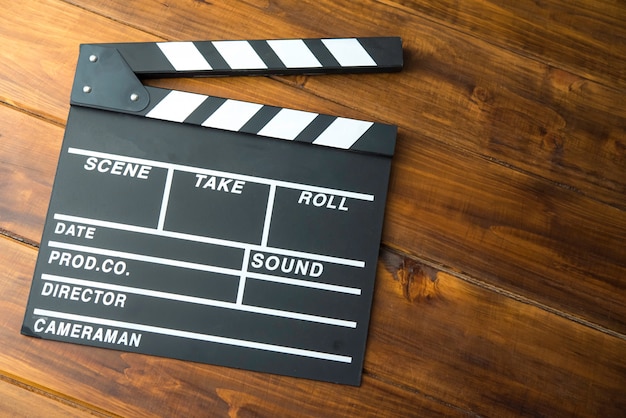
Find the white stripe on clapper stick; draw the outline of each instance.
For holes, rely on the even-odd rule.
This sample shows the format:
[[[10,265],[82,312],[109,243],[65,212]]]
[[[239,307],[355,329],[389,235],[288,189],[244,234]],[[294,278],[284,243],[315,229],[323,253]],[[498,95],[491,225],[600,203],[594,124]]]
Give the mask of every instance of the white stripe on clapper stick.
[[[213,45],[231,68],[232,69],[267,69],[266,65],[248,42],[249,41],[212,41]]]
[[[376,66],[376,63],[357,39],[353,38],[347,39],[322,39],[323,43],[329,51],[339,63],[341,66],[348,67],[371,66]]]
[[[206,70],[212,70],[212,68],[200,52],[192,42],[163,42],[156,44],[175,69],[177,71]]]
[[[296,39],[292,40],[268,40],[267,43],[272,49],[287,68],[317,68],[322,67],[322,65],[311,51],[301,39]]]
[[[146,117],[150,118],[177,122],[181,123],[206,100],[208,96],[192,93],[173,90],[168,93],[157,105],[146,114]]]
[[[231,131],[239,131],[264,105],[228,99],[208,118],[202,123],[202,126]]]
[[[338,118],[330,124],[327,129],[320,134],[313,142],[314,144],[334,147],[344,149],[348,149],[354,145],[373,124],[373,122],[369,122],[343,118]]]
[[[271,137],[288,140],[294,140],[319,114],[308,112],[283,108],[257,133],[258,135]]]

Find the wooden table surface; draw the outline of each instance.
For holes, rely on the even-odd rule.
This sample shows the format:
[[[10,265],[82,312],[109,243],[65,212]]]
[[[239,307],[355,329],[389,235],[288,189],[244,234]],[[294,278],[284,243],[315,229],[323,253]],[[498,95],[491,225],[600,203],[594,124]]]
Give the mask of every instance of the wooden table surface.
[[[466,0],[290,1],[286,0],[194,1],[0,0],[0,342],[0,412],[7,416],[336,416],[573,416],[618,417],[626,414],[626,6],[622,0]],[[324,37],[397,36],[403,37],[405,69],[397,74],[295,76],[151,81],[152,85],[398,125],[398,130],[361,388],[352,387],[23,337],[20,331],[69,107],[69,96],[80,43]]]

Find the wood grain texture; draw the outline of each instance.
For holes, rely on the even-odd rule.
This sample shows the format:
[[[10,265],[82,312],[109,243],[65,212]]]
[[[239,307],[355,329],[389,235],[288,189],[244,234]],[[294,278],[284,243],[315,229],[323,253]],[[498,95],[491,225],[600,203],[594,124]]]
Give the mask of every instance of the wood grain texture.
[[[623,359],[625,349],[623,340],[587,328],[506,296],[491,292],[438,269],[385,250],[381,255],[379,277],[369,342],[366,370],[391,378],[391,374],[404,369],[400,381],[417,388],[428,387],[431,395],[483,416],[611,416],[624,410],[623,389],[626,382],[626,364]],[[383,311],[392,311],[393,315],[378,314]],[[458,382],[453,388],[449,387],[450,382]],[[593,351],[593,361],[589,356]]]
[[[626,111],[623,99],[626,87],[626,6],[617,1],[478,1],[318,1],[258,0],[225,2],[48,0],[22,3],[1,0],[0,39],[5,46],[0,63],[0,243],[0,398],[12,401],[2,411],[26,415],[41,409],[47,416],[93,414],[143,416],[309,416],[620,416],[625,409],[626,361]],[[355,388],[27,338],[19,332],[61,143],[79,43],[206,39],[244,39],[400,35],[405,41],[405,70],[399,74],[149,81],[157,85],[261,103],[396,124],[400,127],[393,167],[362,388]]]
[[[97,412],[82,408],[79,408],[75,405],[64,403],[52,398],[45,396],[30,388],[21,385],[17,385],[11,381],[2,380],[2,376],[0,376],[0,415],[8,417],[21,418],[41,416],[44,412],[46,417],[55,418],[94,416],[102,416]]]
[[[405,39],[407,58],[406,68],[401,74],[312,77],[264,78],[174,82],[165,85],[239,99],[360,118],[376,115],[381,120],[401,125],[388,205],[396,209],[387,216],[384,243],[404,252],[454,268],[577,317],[621,333],[626,333],[626,291],[620,281],[625,269],[626,213],[623,209],[626,175],[620,145],[624,137],[620,131],[626,124],[621,94],[586,81],[604,94],[559,93],[550,85],[568,74],[469,38],[460,39],[455,33],[446,35],[446,28],[410,15],[398,15],[395,9],[372,3],[365,20],[350,23],[366,32],[368,19],[384,33],[390,33],[397,18],[406,22],[399,30]],[[216,19],[215,7],[194,3],[193,16],[174,36],[167,36],[168,22],[178,22],[190,7],[174,1],[165,6],[142,8],[123,2],[106,4],[86,2],[79,8],[60,3],[40,3],[32,13],[41,19],[20,21],[20,50],[28,51],[27,44],[38,23],[49,21],[52,28],[55,13],[61,13],[65,22],[90,22],[85,32],[66,32],[65,27],[35,54],[47,62],[92,35],[95,42],[114,41],[125,35],[129,40],[145,40],[151,30],[166,39],[187,39],[211,26],[207,38],[236,38],[236,29],[226,24],[246,20],[252,14],[265,13],[263,22],[281,28],[282,11],[297,18],[297,5],[287,2],[273,3],[269,10],[242,3],[227,9],[230,20]],[[563,108],[569,108],[577,139],[570,140],[576,149],[544,152],[545,140],[537,137],[534,147],[527,141],[540,131],[549,136],[549,127],[532,125],[546,117],[559,119]],[[50,90],[50,97],[40,104],[52,106],[37,113],[61,121],[67,111],[67,97],[74,68],[71,62],[58,70],[67,84],[63,93]],[[26,71],[9,80],[9,89],[22,101],[36,103],[49,90],[42,85],[30,90],[28,79],[37,79]],[[320,1],[306,10],[312,21],[327,19],[331,6]],[[332,9],[338,12],[333,28],[348,25],[349,7],[333,1]],[[606,150],[597,147],[598,129],[618,129]],[[247,25],[247,38],[273,37],[267,25]],[[605,189],[602,196],[582,193],[577,177],[592,191],[604,189],[597,183],[610,184],[613,190]],[[497,56],[496,66],[485,66],[477,54]],[[497,81],[493,91],[472,83],[477,79]],[[359,91],[359,109],[354,109],[353,91]],[[288,26],[276,36],[294,36]],[[147,32],[133,30],[122,22],[137,26]],[[26,51],[18,59],[25,62],[30,55]],[[319,36],[310,29],[304,36]],[[596,303],[597,297],[607,301],[604,305]],[[66,53],[75,60],[76,50]],[[430,59],[437,59],[435,67],[428,64]],[[542,86],[553,92],[546,97]],[[309,21],[301,17],[304,27]]]
[[[620,1],[579,2],[575,4],[571,2],[554,0],[548,1],[450,1],[428,2],[405,0],[391,0],[384,2],[407,13],[416,14],[441,23],[453,29],[482,39],[523,56],[529,56],[546,64],[557,63],[559,67],[608,86],[626,87],[626,63],[623,59],[626,51],[626,29],[623,24],[626,19],[626,11]]]

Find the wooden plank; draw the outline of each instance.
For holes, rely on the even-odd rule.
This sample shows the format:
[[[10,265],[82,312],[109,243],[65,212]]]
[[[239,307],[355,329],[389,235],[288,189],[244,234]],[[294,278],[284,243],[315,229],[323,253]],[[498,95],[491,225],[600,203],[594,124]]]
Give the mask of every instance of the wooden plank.
[[[0,189],[2,198],[0,200],[0,232],[23,240],[31,245],[38,245],[43,229],[44,219],[50,197],[58,156],[63,138],[63,128],[37,119],[30,115],[5,106],[0,106],[0,117],[5,123],[0,129]]]
[[[120,0],[102,5],[73,0],[76,4],[128,24],[139,22],[139,28],[156,33],[169,40],[195,39],[200,34],[207,39],[259,38],[317,36],[345,36],[346,32],[368,35],[399,35],[403,37],[405,50],[405,71],[392,75],[289,78],[292,85],[348,107],[356,107],[370,117],[400,126],[411,137],[424,135],[537,176],[549,179],[560,186],[574,189],[585,195],[625,210],[626,168],[626,110],[623,105],[623,93],[613,85],[604,86],[570,71],[554,60],[549,64],[538,62],[474,37],[461,37],[457,30],[379,2],[372,2],[357,11],[351,1],[319,1],[305,9],[297,2],[276,3],[270,8],[238,2],[236,7],[224,9],[196,3],[191,11],[183,0],[175,0],[162,7],[141,7]],[[587,59],[605,60],[604,49],[620,49],[603,37],[603,48],[592,48]],[[171,22],[186,22],[181,27]],[[247,27],[244,35],[239,28]],[[358,102],[353,96],[358,91]]]
[[[457,154],[449,157],[453,152],[424,139],[418,149],[401,143],[394,160],[383,242],[437,262],[586,320],[624,334],[626,330],[626,295],[623,283],[626,276],[626,212],[581,196],[573,191],[556,187],[548,183],[468,155]]]
[[[528,304],[485,289],[435,268],[386,250],[381,256],[365,369],[387,377],[403,369],[401,380],[406,384],[482,416],[620,416],[626,407],[626,400],[623,395],[626,384],[626,340],[601,333]]]
[[[0,375],[18,376],[22,380],[36,382],[42,389],[81,401],[95,408],[126,416],[194,416],[207,413],[216,416],[236,416],[250,414],[257,416],[378,416],[381,411],[388,411],[389,416],[464,416],[463,411],[423,395],[420,391],[366,375],[360,388],[251,372],[64,343],[52,342],[19,335],[37,252],[32,248],[0,236],[0,265],[7,266],[0,274],[0,298],[4,301],[0,306],[0,339],[5,342],[0,357]]]
[[[97,412],[74,406],[61,402],[57,399],[45,396],[47,394],[37,393],[36,389],[31,389],[8,382],[0,376],[0,410],[3,416],[18,418],[23,417],[30,417],[41,416],[44,412],[46,417],[53,418],[77,417],[94,416]]]
[[[556,62],[560,68],[608,86],[623,89],[626,85],[626,25],[626,9],[622,2],[590,0],[576,2],[555,0],[546,2],[510,0],[486,1],[473,0],[460,2],[448,0],[434,2],[409,0],[390,0],[384,2],[405,13],[416,14],[431,19],[471,37],[477,37],[523,56],[529,56],[550,66]]]
[[[36,254],[33,249],[6,239],[0,239],[0,263],[9,267],[0,276],[0,295],[4,302],[0,307],[0,337],[6,343],[0,358],[0,370],[104,410],[124,415],[192,415],[200,410],[223,414],[236,411],[267,416],[353,416],[373,416],[386,410],[392,416],[457,415],[465,413],[494,416],[533,415],[558,416],[614,416],[626,406],[622,393],[626,380],[626,341],[610,336],[499,294],[491,292],[457,278],[389,252],[384,252],[379,271],[362,388],[356,388],[237,370],[69,344],[46,341],[18,335]],[[177,403],[170,403],[172,391],[177,392]],[[310,403],[312,393],[317,401]]]
[[[4,12],[0,17],[0,41],[11,48],[6,49],[0,62],[0,72],[11,77],[0,77],[0,101],[36,114],[63,125],[69,108],[69,99],[80,43],[136,41],[138,42],[154,40],[154,36],[91,14],[59,1],[50,1],[19,3],[6,0],[0,0],[0,6]]]

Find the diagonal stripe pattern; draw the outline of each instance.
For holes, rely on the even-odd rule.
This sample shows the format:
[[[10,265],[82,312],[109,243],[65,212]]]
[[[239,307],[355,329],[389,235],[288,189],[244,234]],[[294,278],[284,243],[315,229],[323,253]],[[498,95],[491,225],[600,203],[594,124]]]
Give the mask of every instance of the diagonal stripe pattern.
[[[205,58],[196,47],[193,42],[163,42],[156,44],[167,59],[177,71],[198,70],[211,70],[212,68]]]
[[[241,41],[213,41],[212,43],[221,56],[227,63],[231,69],[241,70],[246,69],[265,69],[267,66],[252,46],[248,41],[243,40]]]
[[[297,110],[281,108],[265,105],[192,93],[148,87],[151,97],[157,99],[143,113],[145,117],[175,122],[193,124],[216,129],[253,134],[259,136],[307,143],[334,148],[364,151],[388,155],[392,155],[395,142],[396,127],[388,125]],[[371,141],[374,136],[380,138],[381,134],[385,140]]]
[[[227,41],[181,42],[167,42],[157,43],[158,48],[176,71],[207,71],[223,67],[225,62],[230,70],[260,70],[285,68],[290,69],[319,69],[327,67],[340,67],[361,68],[374,67],[378,65],[371,55],[358,38],[339,38],[337,39],[318,39],[312,40],[290,39],[250,41],[245,40]]]
[[[323,66],[307,46],[303,40],[267,40],[268,44],[287,68],[316,68]]]

